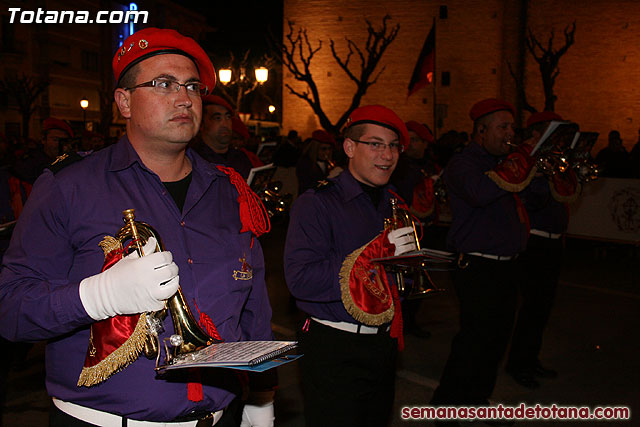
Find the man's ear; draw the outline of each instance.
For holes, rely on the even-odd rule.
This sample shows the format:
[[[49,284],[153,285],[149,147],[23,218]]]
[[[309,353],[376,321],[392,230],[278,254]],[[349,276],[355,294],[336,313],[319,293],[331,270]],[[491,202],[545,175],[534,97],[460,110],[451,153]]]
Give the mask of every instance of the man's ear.
[[[126,119],[128,119],[131,117],[130,106],[130,99],[131,93],[121,88],[117,88],[114,93],[114,99],[122,116]]]
[[[349,138],[345,138],[343,142],[343,148],[345,153],[349,158],[353,158],[354,154],[355,146],[356,143],[350,139]]]

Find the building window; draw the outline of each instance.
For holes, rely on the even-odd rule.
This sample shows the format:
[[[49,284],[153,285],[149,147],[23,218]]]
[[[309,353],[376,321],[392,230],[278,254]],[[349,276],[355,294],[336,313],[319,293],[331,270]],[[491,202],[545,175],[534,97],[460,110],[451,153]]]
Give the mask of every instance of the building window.
[[[82,69],[85,71],[94,72],[98,72],[98,55],[96,52],[88,51],[82,51]]]

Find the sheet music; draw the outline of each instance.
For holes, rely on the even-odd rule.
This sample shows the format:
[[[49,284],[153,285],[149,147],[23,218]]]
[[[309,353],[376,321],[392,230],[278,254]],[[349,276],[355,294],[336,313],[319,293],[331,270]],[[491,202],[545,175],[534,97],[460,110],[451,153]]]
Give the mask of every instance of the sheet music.
[[[237,366],[249,366],[256,365],[274,358],[289,350],[294,349],[297,345],[297,341],[242,341],[238,342],[228,342],[212,344],[200,350],[190,353],[177,356],[170,365],[161,366],[158,370],[170,370],[191,367],[214,367]]]

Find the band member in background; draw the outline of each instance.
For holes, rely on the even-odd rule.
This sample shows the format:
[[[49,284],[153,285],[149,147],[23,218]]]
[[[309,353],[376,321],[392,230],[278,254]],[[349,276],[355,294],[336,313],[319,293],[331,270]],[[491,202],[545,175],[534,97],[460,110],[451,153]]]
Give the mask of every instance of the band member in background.
[[[453,340],[451,351],[439,384],[433,395],[432,405],[486,405],[495,385],[498,366],[510,338],[516,309],[517,285],[522,276],[517,270],[516,257],[525,249],[528,236],[527,216],[518,194],[528,185],[534,174],[534,162],[524,147],[510,154],[510,144],[514,136],[514,108],[510,103],[499,99],[486,99],[475,104],[469,112],[474,124],[472,140],[460,153],[454,155],[445,169],[444,178],[450,199],[453,218],[447,241],[448,249],[459,253],[458,268],[453,273],[453,281],[460,304],[460,330]]]
[[[263,218],[239,215],[239,211],[253,210],[239,204],[252,202],[240,177],[231,170],[212,165],[186,146],[198,131],[202,114],[201,95],[215,86],[215,69],[203,49],[193,40],[168,29],[146,28],[127,38],[111,62],[116,80],[115,101],[128,129],[120,141],[56,172],[47,169],[37,182],[16,227],[14,238],[4,257],[0,281],[0,335],[12,341],[48,341],[46,353],[46,386],[54,404],[49,421],[52,426],[126,425],[163,425],[168,422],[181,422],[181,426],[207,425],[236,426],[240,421],[239,411],[234,411],[241,387],[235,374],[221,370],[179,372],[170,379],[156,376],[154,360],[134,356],[114,371],[111,362],[122,362],[118,356],[134,336],[125,328],[103,330],[97,336],[89,326],[114,320],[124,325],[131,316],[161,309],[180,284],[185,300],[208,333],[228,341],[272,339],[271,312],[265,285],[263,254],[257,236],[266,230]],[[154,252],[153,239],[145,244],[145,256],[114,254],[112,267],[103,270],[104,256],[99,244],[105,235],[114,235],[122,226],[122,210],[134,207],[137,219],[153,225],[170,251]],[[242,416],[248,425],[273,425],[273,403],[269,401],[245,407]],[[99,358],[95,377],[82,377],[89,358]],[[170,336],[174,328],[167,317],[160,339]],[[235,271],[242,271],[242,280],[233,279]],[[111,349],[104,342],[121,344]]]
[[[436,209],[436,202],[434,194],[434,180],[439,178],[440,169],[436,165],[427,147],[434,142],[434,138],[430,130],[425,126],[415,121],[407,121],[406,125],[409,132],[409,145],[406,151],[401,154],[396,168],[391,178],[392,184],[398,189],[398,193],[410,207],[411,212],[422,224],[422,238],[425,243],[429,241],[428,246],[434,247],[431,237],[432,233],[427,230],[435,219],[437,214]],[[416,319],[422,300],[405,300],[403,304],[403,312],[404,330],[420,338],[429,338],[432,334],[418,325]],[[429,237],[424,236],[429,233]]]
[[[325,180],[335,165],[333,161],[333,153],[337,144],[335,138],[325,130],[315,130],[312,134],[310,141],[307,143],[297,163],[296,169],[296,173],[298,180],[298,191],[300,195],[307,190],[316,186],[318,182]]]
[[[231,144],[233,148],[242,151],[250,161],[253,168],[263,166],[265,164],[259,159],[255,153],[247,149],[246,145],[250,137],[249,131],[247,127],[240,118],[234,116],[232,119],[232,135]]]
[[[215,95],[206,95],[202,97],[203,107],[203,113],[202,124],[198,138],[193,141],[192,145],[195,151],[207,160],[215,164],[225,165],[234,169],[246,180],[252,167],[252,163],[245,153],[231,146],[232,132],[232,119],[235,113],[233,107],[222,97]]]
[[[28,149],[16,162],[14,166],[11,170],[12,175],[25,182],[33,184],[43,170],[56,160],[57,157],[62,154],[61,149],[61,142],[73,137],[74,133],[70,125],[66,122],[56,118],[50,117],[42,121],[42,132],[41,145]]]
[[[382,268],[371,263],[368,259],[386,254],[392,255],[415,249],[415,243],[408,239],[408,227],[390,233],[384,232],[384,220],[392,215],[390,200],[394,196],[388,184],[401,152],[409,144],[405,123],[392,111],[380,105],[362,106],[353,111],[344,132],[344,150],[349,159],[348,167],[337,177],[323,182],[300,196],[293,205],[285,247],[284,264],[287,284],[300,309],[309,315],[300,335],[300,344],[304,356],[301,361],[306,426],[386,426],[393,404],[396,357],[401,331],[401,313],[396,285],[389,282]]]
[[[526,250],[517,261],[521,268],[519,284],[521,295],[521,303],[508,357],[506,369],[518,384],[528,388],[537,388],[539,384],[537,378],[556,378],[557,371],[543,367],[538,358],[542,343],[543,333],[549,318],[555,295],[563,257],[563,248],[561,237],[568,227],[569,218],[567,203],[576,199],[578,192],[578,182],[572,167],[563,172],[557,170],[549,177],[539,176],[529,185],[533,191],[523,193],[522,198],[530,223],[530,234]],[[527,121],[527,136],[530,140],[530,144],[535,146],[552,120],[562,121],[562,117],[555,113],[546,111],[532,114]]]

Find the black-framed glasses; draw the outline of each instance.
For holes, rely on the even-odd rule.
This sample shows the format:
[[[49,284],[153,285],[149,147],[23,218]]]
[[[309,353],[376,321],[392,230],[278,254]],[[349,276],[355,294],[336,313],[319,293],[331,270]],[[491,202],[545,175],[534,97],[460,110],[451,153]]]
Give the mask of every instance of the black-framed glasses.
[[[152,87],[156,93],[166,95],[174,93],[179,91],[183,86],[189,95],[197,95],[199,96],[207,94],[208,88],[201,83],[197,81],[184,83],[180,83],[174,80],[164,79],[155,79],[128,88],[124,88],[124,90],[132,90],[143,87]]]
[[[404,149],[404,146],[398,142],[392,142],[388,144],[382,142],[372,141],[365,141],[357,140],[350,138],[353,142],[364,144],[369,146],[370,150],[377,152],[383,152],[387,147],[392,151],[390,152],[395,152],[402,153]]]

